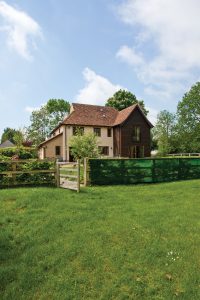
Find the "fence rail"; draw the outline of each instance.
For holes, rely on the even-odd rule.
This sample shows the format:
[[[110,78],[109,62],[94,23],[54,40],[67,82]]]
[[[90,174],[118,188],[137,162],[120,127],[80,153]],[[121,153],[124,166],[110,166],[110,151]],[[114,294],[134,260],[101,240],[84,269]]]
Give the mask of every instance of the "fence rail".
[[[167,158],[133,159],[91,159],[88,161],[90,173],[90,183],[93,185],[124,184],[143,183],[151,183],[172,181],[192,179],[200,179],[200,158],[191,158]]]
[[[176,153],[172,154],[168,154],[169,157],[188,157],[186,156],[191,157],[200,157],[200,153]]]
[[[31,160],[16,160],[0,161],[0,188],[17,186],[30,185],[56,185],[56,161],[51,159],[47,160],[29,159]]]
[[[78,162],[58,162],[57,165],[57,170],[56,177],[57,187],[59,187],[74,190],[78,192],[80,192],[80,160],[76,161]]]

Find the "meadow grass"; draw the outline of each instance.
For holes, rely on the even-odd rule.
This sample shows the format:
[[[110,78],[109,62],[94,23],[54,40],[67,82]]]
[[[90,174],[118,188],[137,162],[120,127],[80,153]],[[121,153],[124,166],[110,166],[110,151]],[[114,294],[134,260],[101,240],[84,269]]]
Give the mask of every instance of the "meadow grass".
[[[0,190],[0,299],[93,299],[187,299],[200,299],[200,216],[200,180],[191,181],[145,185],[94,187],[84,188],[80,194],[68,190],[52,188],[22,188],[6,190]]]

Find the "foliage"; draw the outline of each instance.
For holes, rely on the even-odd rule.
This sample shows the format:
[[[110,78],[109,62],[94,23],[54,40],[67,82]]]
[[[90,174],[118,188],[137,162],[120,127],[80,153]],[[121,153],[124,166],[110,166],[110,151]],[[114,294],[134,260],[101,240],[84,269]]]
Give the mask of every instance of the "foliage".
[[[33,141],[26,139],[28,140],[24,140],[22,144],[24,147],[31,147],[33,143],[31,142]]]
[[[200,158],[162,158],[144,159],[139,158],[139,159],[89,159],[90,173],[90,183],[93,185],[107,185],[126,184],[151,183],[172,181],[194,179],[200,179]]]
[[[157,118],[157,122],[152,132],[153,132],[153,139],[157,141],[159,154],[163,156],[169,153],[174,151],[174,142],[176,135],[176,118],[175,114],[171,113],[167,110],[163,110],[158,114]]]
[[[89,133],[82,135],[82,134],[78,129],[77,134],[78,135],[73,136],[70,140],[71,153],[75,159],[82,159],[86,157],[90,158],[94,158],[99,156],[98,146],[97,142],[97,138],[93,133]]]
[[[17,130],[15,133],[13,138],[14,142],[14,143],[18,149],[21,145],[22,146],[24,139],[24,138],[23,134],[21,130]]]
[[[139,104],[145,115],[149,114],[148,113],[148,110],[146,110],[145,105],[143,100],[137,100],[136,96],[130,92],[125,90],[121,90],[121,89],[115,93],[112,97],[107,100],[106,105],[107,106],[113,107],[118,110],[120,111],[134,104]]]
[[[18,132],[18,130],[7,127],[8,128],[5,128],[1,137],[1,143],[6,142],[4,141],[8,140],[13,143],[15,143],[14,138],[15,134],[19,133]]]
[[[0,254],[1,259],[0,274],[0,299],[112,299],[158,299],[200,299],[199,276],[199,246],[200,242],[199,201],[200,197],[199,180],[190,181],[150,185],[95,187],[83,189],[82,193],[78,194],[64,189],[44,188],[22,188],[6,190],[0,190]]]
[[[182,100],[178,104],[177,110],[178,122],[178,132],[180,143],[180,147],[182,151],[187,152],[200,152],[200,82],[197,82],[196,84],[192,86],[189,92],[185,93],[185,94]]]
[[[9,148],[4,148],[0,149],[0,159],[1,161],[1,156],[12,158],[11,157],[17,154],[19,157],[19,159],[26,159],[37,158],[38,154],[36,149],[34,148],[29,148],[21,147],[17,149],[18,148],[13,147]]]
[[[23,162],[12,161],[5,159],[3,163],[0,163],[0,172],[11,171],[12,171],[13,164],[16,164],[17,171],[22,171],[25,173],[18,174],[14,177],[7,176],[2,174],[0,174],[0,185],[1,187],[17,185],[26,185],[28,184],[35,185],[39,186],[45,184],[51,184],[55,185],[55,178],[54,173],[26,173],[27,171],[42,170],[42,171],[47,170],[54,168],[54,163],[53,161],[49,161],[27,160]]]
[[[62,121],[65,115],[69,112],[70,106],[69,102],[66,101],[62,99],[50,99],[47,103],[47,104],[42,106],[39,110],[34,110],[32,113],[30,118],[31,124],[27,129],[27,131],[28,139],[32,141],[35,146],[39,145],[39,144],[47,138],[52,130]]]
[[[49,121],[51,130],[53,130],[58,124],[58,123],[62,121],[65,116],[70,110],[70,103],[62,99],[50,99],[47,103],[46,105],[47,111],[49,115],[50,120]]]

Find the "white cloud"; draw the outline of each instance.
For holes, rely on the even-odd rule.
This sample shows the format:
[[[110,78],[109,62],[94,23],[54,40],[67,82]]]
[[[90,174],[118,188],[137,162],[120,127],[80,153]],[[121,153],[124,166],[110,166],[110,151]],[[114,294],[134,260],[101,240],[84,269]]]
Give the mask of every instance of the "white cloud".
[[[137,53],[137,52],[133,47],[132,49],[129,47],[125,45],[121,47],[117,53],[116,56],[124,61],[129,63],[130,64],[134,66],[143,65],[144,61],[144,60],[141,54]]]
[[[158,91],[157,96],[166,95],[168,98],[172,96],[173,85],[181,88],[183,82],[187,83],[194,81],[194,69],[200,69],[200,20],[199,16],[200,4],[198,0],[132,0],[124,0],[118,8],[118,13],[123,21],[131,26],[138,31],[138,38],[133,35],[133,47],[125,45],[120,48],[117,55],[123,61],[132,65],[140,80],[146,85],[154,85],[154,95]],[[145,89],[149,92],[152,87]],[[141,39],[141,35],[147,38]]]
[[[0,1],[0,16],[3,21],[3,26],[0,27],[0,31],[5,31],[7,34],[7,44],[10,48],[14,49],[17,53],[26,59],[31,61],[32,57],[30,51],[30,47],[35,48],[35,38],[42,37],[41,29],[38,23],[34,20],[26,13],[22,11],[17,9],[3,1]]]
[[[153,108],[149,107],[147,107],[147,109],[149,112],[147,116],[150,122],[154,125],[156,124],[157,120],[157,116],[159,112],[159,111]]]
[[[106,78],[97,74],[92,70],[88,68],[85,68],[83,72],[83,76],[86,83],[85,82],[85,87],[79,91],[77,96],[76,97],[76,101],[80,103],[95,104],[103,105],[107,99],[113,95],[114,93],[120,89],[124,89],[122,86],[113,84]]]
[[[33,113],[31,112],[41,109],[41,107],[46,105],[46,103],[42,103],[41,105],[36,107],[30,106],[26,106],[24,110],[25,110],[25,112],[29,113]]]

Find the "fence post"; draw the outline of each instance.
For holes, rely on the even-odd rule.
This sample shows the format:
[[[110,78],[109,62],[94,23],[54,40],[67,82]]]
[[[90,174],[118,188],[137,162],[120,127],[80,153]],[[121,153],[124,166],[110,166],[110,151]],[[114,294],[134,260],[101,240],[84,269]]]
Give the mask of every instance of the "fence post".
[[[16,162],[12,162],[12,171],[15,172],[16,172],[17,168],[17,163]],[[17,184],[16,183],[16,173],[13,173],[12,175],[13,185]]]
[[[56,162],[56,174],[55,172],[56,179],[56,183],[57,187],[60,187],[60,167],[58,162]]]
[[[152,161],[152,182],[155,183],[156,181],[155,170],[156,166],[155,157]]]
[[[88,186],[89,184],[89,171],[88,158],[84,158],[84,186]]]
[[[77,162],[77,191],[79,194],[80,190],[80,159],[78,159]]]

